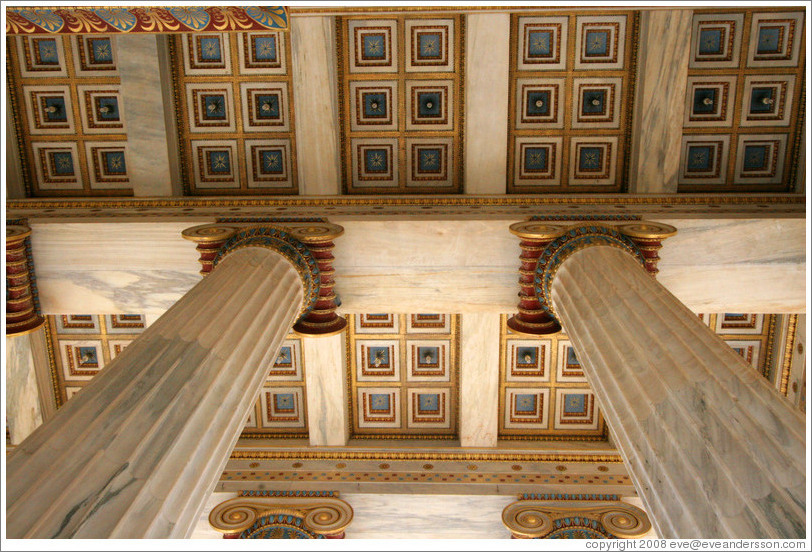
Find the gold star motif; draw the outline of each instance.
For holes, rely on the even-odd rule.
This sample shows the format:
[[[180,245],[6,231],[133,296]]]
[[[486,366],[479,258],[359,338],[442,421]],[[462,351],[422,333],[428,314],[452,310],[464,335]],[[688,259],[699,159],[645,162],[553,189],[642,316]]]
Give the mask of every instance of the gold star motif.
[[[42,56],[45,57],[55,57],[56,53],[55,45],[51,44],[45,44],[42,48]]]
[[[58,156],[56,163],[58,168],[63,169],[67,169],[71,167],[72,165],[70,158],[61,156],[59,158]]]
[[[122,168],[122,159],[119,155],[115,157],[111,158],[110,163],[111,168],[115,170],[118,170]]]
[[[371,54],[375,55],[380,54],[383,50],[383,42],[381,38],[376,38],[371,40],[366,43],[366,48]]]
[[[266,169],[277,169],[280,167],[281,161],[280,157],[276,155],[272,156],[266,156],[265,163]]]
[[[378,153],[373,153],[370,158],[369,163],[372,167],[376,168],[380,168],[384,166],[384,156]]]
[[[598,165],[597,164],[597,154],[593,153],[586,153],[585,158],[585,165],[590,166]]]
[[[213,56],[217,53],[217,48],[214,42],[208,42],[203,48],[204,53],[209,56]]]
[[[706,159],[705,160],[705,155],[706,155],[704,151],[698,151],[693,153],[692,158],[694,164],[704,163]]]
[[[435,165],[438,161],[438,157],[436,152],[423,152],[422,157],[423,163],[427,165]]]
[[[274,50],[273,45],[270,41],[263,41],[258,48],[258,52],[261,56],[266,57],[272,55]]]
[[[545,49],[548,45],[548,37],[544,36],[537,36],[532,39],[531,44],[534,49]]]
[[[423,43],[424,49],[426,54],[434,54],[439,51],[438,44],[436,38],[430,38]]]
[[[221,170],[226,169],[227,163],[227,156],[223,153],[214,155],[213,164],[213,168],[216,170]]]
[[[539,152],[534,152],[530,154],[530,160],[529,158],[530,163],[534,165],[541,164],[542,162],[542,154]]]
[[[109,59],[110,55],[110,49],[109,44],[103,43],[105,44],[100,44],[95,47],[95,55],[96,59],[100,59],[104,60]]]

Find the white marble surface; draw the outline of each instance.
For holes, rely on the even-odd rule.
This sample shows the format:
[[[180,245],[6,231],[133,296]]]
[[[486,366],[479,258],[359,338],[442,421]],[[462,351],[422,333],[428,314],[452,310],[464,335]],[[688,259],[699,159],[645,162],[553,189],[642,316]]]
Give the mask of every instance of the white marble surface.
[[[506,190],[508,123],[510,13],[469,13],[466,17],[465,132],[465,194],[505,194]]]
[[[341,193],[337,91],[334,18],[327,16],[293,16],[290,21],[290,32],[288,36],[292,43],[293,56],[291,70],[293,84],[297,157],[300,195],[336,195]]]
[[[343,301],[338,313],[378,313],[384,306],[388,312],[402,313],[427,312],[514,312],[517,301],[518,240],[507,229],[514,220],[437,221],[425,220],[358,220],[335,217],[330,220],[345,227],[345,234],[335,241],[336,291]],[[59,314],[125,312],[160,314],[200,279],[194,243],[181,239],[181,230],[210,220],[187,222],[123,222],[53,223],[32,221],[32,244],[43,312]],[[806,221],[793,219],[669,219],[658,219],[678,227],[677,235],[666,240],[661,251],[659,280],[694,312],[804,312],[806,308],[805,249]],[[772,281],[781,285],[763,285]]]
[[[17,336],[6,336],[6,349],[5,353],[6,379],[5,394],[6,420],[11,440],[11,444],[16,445],[20,443],[40,425],[43,420],[35,371],[34,360],[29,334],[24,334]]]
[[[805,390],[803,385],[806,380],[807,356],[807,333],[806,316],[802,314],[798,316],[796,327],[795,344],[792,350],[791,365],[787,389],[787,397],[793,406],[798,406]],[[776,353],[780,356],[782,352],[780,350]],[[777,377],[779,385],[781,377]]]
[[[552,302],[576,350],[587,378],[615,435],[615,442],[660,535],[667,538],[802,538],[805,532],[806,461],[804,418],[716,334],[638,265],[631,255],[612,247],[589,247],[576,252],[562,263],[552,284]]]
[[[302,337],[302,347],[305,370],[307,411],[310,446],[344,446],[348,440],[347,425],[345,355],[345,333],[333,336],[316,338],[310,337]]]
[[[156,34],[120,34],[116,38],[119,54],[118,58],[123,106],[122,114],[125,120],[128,144],[126,162],[134,195],[138,197],[171,196],[173,193],[167,145],[167,133]]]
[[[267,363],[274,358],[299,313],[304,295],[298,273],[284,257],[265,248],[249,248],[234,252],[120,354],[77,395],[14,450],[7,460],[7,531],[9,537],[139,538],[188,537],[227,461],[267,375]]]
[[[493,447],[497,446],[499,389],[499,349],[500,315],[493,313],[469,313],[461,317],[461,327],[460,390],[460,443],[462,447]]]
[[[640,17],[639,60],[636,86],[635,111],[633,123],[630,177],[630,192],[635,193],[677,193],[681,143],[685,103],[693,10],[679,10],[643,10]]]

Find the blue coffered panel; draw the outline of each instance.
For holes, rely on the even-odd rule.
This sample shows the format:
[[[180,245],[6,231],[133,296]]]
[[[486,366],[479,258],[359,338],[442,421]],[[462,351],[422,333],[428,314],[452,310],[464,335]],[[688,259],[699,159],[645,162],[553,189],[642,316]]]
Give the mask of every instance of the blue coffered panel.
[[[606,12],[580,10],[576,13],[536,12],[517,12],[512,15],[508,155],[508,193],[620,192],[626,181],[634,88],[634,67],[637,50],[638,13],[633,11]]]
[[[694,14],[679,177],[679,192],[748,192],[791,191],[798,177],[796,164],[804,140],[801,131],[805,51],[801,38],[805,24],[803,12],[792,8],[727,10],[695,10]]]
[[[38,197],[113,196],[132,194],[126,159],[127,140],[126,117],[122,107],[116,42],[115,37],[97,34],[52,37],[36,36],[10,37],[7,44],[9,93],[17,134],[6,139],[16,140],[20,151],[23,180],[27,195]]]
[[[462,162],[464,57],[462,47],[464,40],[464,16],[439,14],[431,18],[400,15],[381,17],[339,17],[337,21],[338,40],[339,94],[342,158],[345,193],[458,193],[462,191]]]
[[[213,195],[294,194],[298,193],[294,117],[289,66],[290,53],[287,33],[278,31],[269,32],[197,33],[170,37],[170,53],[175,79],[175,102],[181,154],[181,176],[185,195]]]

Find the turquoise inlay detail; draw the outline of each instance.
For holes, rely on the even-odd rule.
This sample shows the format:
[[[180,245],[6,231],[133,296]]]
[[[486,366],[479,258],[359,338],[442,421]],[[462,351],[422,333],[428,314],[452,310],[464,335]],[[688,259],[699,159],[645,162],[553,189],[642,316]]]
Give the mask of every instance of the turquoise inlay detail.
[[[61,30],[65,24],[63,19],[51,10],[52,9],[31,9],[15,10],[18,15],[39,26],[49,32],[57,32]]]
[[[254,6],[244,8],[247,15],[258,23],[268,28],[287,28],[288,24],[287,13],[284,7]]]

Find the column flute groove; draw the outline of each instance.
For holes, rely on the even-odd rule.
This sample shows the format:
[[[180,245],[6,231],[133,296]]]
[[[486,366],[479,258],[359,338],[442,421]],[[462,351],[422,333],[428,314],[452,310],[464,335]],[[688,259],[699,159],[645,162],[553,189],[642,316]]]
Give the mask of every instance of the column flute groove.
[[[101,373],[8,457],[7,528],[9,537],[140,538],[187,537],[225,464],[266,377],[266,360],[274,358],[296,319],[311,307],[318,292],[318,267],[304,246],[283,230],[250,229],[231,244],[232,249],[218,254],[213,271],[109,364]]]
[[[583,227],[571,232],[573,245],[567,246],[568,237],[556,240],[537,267],[536,288],[566,329],[634,480],[661,536],[687,538],[802,538],[805,533],[805,436],[803,420],[760,375],[660,284],[641,265],[650,259],[621,244],[624,238],[609,230]]]

